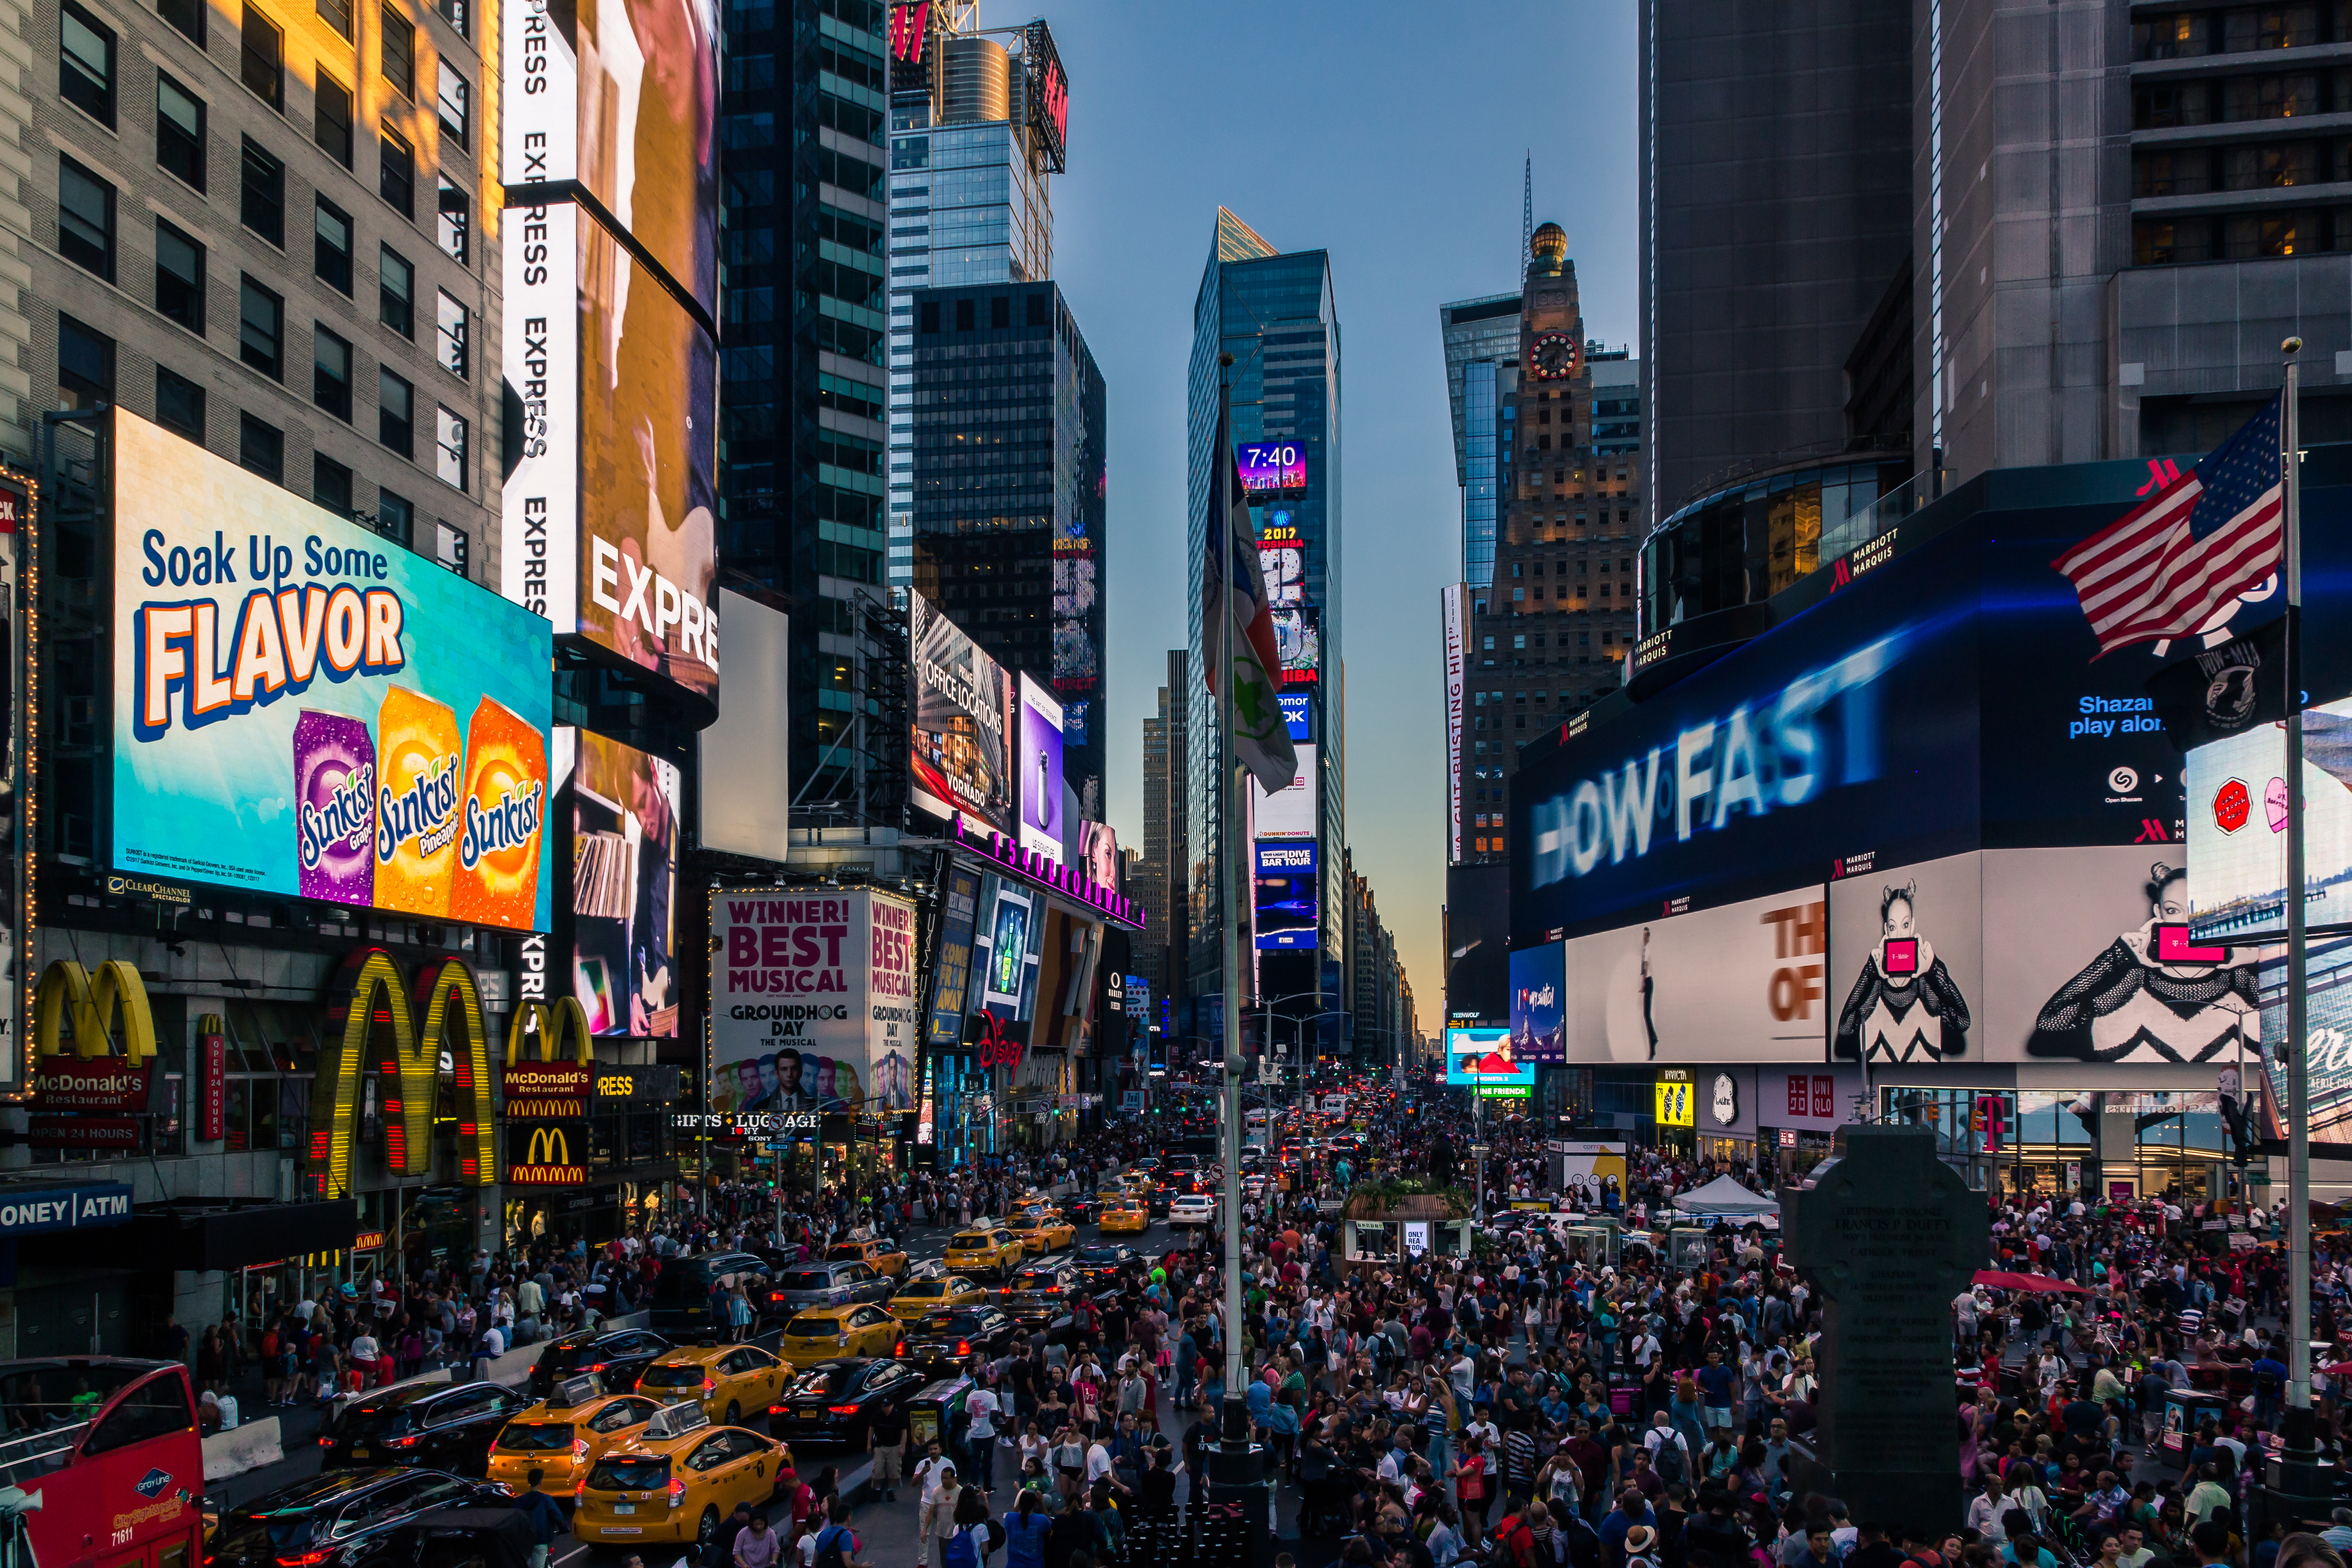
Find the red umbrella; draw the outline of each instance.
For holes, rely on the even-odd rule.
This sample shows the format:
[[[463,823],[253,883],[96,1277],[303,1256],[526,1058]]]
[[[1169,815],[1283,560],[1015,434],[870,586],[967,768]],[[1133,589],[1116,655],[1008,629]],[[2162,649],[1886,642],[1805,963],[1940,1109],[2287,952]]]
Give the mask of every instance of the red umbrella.
[[[2020,1272],[1984,1270],[1974,1275],[1973,1283],[1997,1288],[2042,1293],[2087,1293],[2082,1286],[2051,1277]]]

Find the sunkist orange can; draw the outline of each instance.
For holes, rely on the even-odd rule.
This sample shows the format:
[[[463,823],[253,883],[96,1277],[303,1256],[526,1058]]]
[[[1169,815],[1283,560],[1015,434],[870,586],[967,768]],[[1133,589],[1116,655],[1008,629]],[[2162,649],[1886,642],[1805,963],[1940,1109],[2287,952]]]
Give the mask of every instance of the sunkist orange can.
[[[437,918],[448,917],[463,818],[460,806],[463,763],[462,742],[452,708],[396,685],[387,689],[377,720],[378,796],[374,897],[379,909]]]
[[[547,788],[547,766],[544,736],[494,700],[485,697],[478,703],[469,725],[457,861],[448,911],[453,920],[527,931],[533,926]]]

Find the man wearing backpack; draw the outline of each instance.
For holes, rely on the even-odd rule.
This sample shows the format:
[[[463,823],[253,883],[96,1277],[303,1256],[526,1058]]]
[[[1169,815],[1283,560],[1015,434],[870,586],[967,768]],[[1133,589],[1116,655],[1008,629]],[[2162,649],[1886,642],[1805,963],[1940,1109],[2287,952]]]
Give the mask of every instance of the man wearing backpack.
[[[1685,1436],[1674,1427],[1668,1411],[1659,1410],[1653,1413],[1653,1425],[1643,1439],[1653,1468],[1664,1483],[1690,1485],[1694,1479],[1694,1465]]]

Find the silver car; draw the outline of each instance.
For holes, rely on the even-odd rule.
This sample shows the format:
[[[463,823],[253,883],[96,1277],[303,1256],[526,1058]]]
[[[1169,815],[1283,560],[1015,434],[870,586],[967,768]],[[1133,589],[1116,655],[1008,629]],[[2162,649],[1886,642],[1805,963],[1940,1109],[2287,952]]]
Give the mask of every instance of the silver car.
[[[775,1279],[769,1292],[770,1313],[786,1313],[808,1307],[886,1301],[895,1287],[894,1281],[863,1262],[845,1261],[809,1262],[790,1268]]]

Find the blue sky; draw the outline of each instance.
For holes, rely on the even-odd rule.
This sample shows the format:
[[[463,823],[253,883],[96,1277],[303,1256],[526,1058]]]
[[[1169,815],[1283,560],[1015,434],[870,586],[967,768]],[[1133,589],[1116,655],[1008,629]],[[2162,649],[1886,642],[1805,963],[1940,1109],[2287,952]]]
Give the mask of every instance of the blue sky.
[[[1442,1018],[1444,784],[1437,593],[1459,574],[1458,508],[1437,315],[1439,303],[1513,288],[1520,234],[1522,156],[1533,151],[1536,221],[1561,224],[1576,265],[1589,333],[1614,345],[1633,340],[1637,298],[1635,7],[1622,0],[1556,0],[1548,4],[1244,5],[1224,0],[1051,0],[1033,8],[982,0],[984,27],[1047,17],[1070,79],[1068,172],[1055,182],[1055,273],[1108,383],[1109,417],[1109,813],[1124,844],[1141,845],[1140,734],[1164,675],[1164,651],[1185,641],[1184,386],[1194,300],[1219,205],[1230,207],[1281,249],[1328,249],[1342,332],[1342,472],[1349,842],[1403,954],[1424,1031]]]

